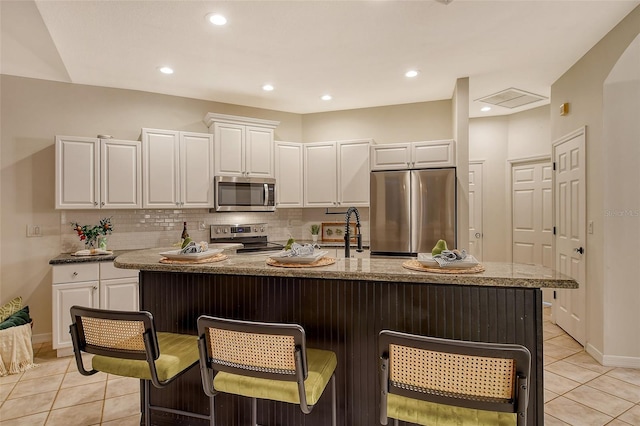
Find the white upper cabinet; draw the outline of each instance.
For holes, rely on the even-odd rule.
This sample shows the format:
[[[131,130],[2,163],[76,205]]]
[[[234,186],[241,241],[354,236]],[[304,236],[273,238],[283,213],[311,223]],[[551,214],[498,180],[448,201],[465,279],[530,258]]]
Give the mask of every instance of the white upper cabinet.
[[[141,160],[141,142],[68,136],[56,136],[56,209],[138,208],[142,207]]]
[[[375,145],[371,147],[371,170],[389,170],[451,167],[455,166],[455,144],[453,140],[438,140],[436,141],[428,141],[405,143]]]
[[[276,189],[276,208],[297,207],[303,207],[304,203],[303,194],[303,181],[304,177],[303,166],[303,145],[300,143],[275,141],[275,167]]]
[[[143,208],[206,208],[213,207],[213,136],[208,134],[152,129],[142,129],[143,166],[143,183],[144,189]]]
[[[274,158],[274,129],[280,123],[276,121],[265,120],[220,114],[208,113],[204,120],[210,131],[214,135],[215,153],[215,176],[265,177],[275,177]]]
[[[360,140],[313,143],[304,144],[304,207],[365,206],[369,206],[369,152],[371,140]]]

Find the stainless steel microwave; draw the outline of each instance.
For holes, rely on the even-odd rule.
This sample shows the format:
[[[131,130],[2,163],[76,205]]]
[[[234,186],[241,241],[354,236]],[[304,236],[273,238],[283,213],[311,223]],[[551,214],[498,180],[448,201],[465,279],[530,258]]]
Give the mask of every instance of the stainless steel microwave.
[[[225,212],[275,211],[275,186],[276,180],[272,178],[253,178],[221,176],[214,177],[215,195],[215,211]]]

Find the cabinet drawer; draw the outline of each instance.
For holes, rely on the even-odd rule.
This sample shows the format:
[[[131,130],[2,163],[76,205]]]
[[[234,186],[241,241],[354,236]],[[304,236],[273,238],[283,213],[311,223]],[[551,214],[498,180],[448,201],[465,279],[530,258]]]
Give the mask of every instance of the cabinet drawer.
[[[76,264],[58,265],[53,266],[52,279],[53,284],[60,283],[79,282],[97,280],[99,279],[99,263],[74,263]]]
[[[99,262],[100,268],[100,280],[108,279],[127,278],[134,277],[138,277],[139,270],[129,269],[124,269],[116,268],[113,264],[113,262]]]

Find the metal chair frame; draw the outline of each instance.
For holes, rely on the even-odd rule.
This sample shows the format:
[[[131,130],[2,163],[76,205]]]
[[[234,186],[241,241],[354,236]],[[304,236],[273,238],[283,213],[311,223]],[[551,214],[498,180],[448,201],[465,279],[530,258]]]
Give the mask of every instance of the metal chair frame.
[[[213,397],[218,393],[213,386],[213,379],[216,373],[220,371],[239,375],[285,381],[295,381],[297,385],[301,411],[306,414],[310,413],[314,406],[307,403],[304,383],[308,373],[305,332],[303,328],[297,324],[269,323],[235,320],[202,315],[197,320],[199,338],[198,342],[200,353],[200,366],[204,391],[208,396]],[[217,362],[212,358],[209,350],[210,346],[208,329],[212,328],[250,334],[283,335],[294,337],[295,350],[294,354],[295,364],[295,375],[273,372],[252,370]],[[334,372],[330,380],[332,399],[332,425],[335,426],[337,421],[336,385]],[[252,397],[252,426],[257,425],[257,399]]]
[[[517,425],[522,426],[526,424],[526,416],[529,392],[529,380],[531,369],[531,355],[528,349],[521,345],[464,341],[415,335],[388,330],[382,330],[379,335],[380,373],[381,394],[380,423],[386,426],[388,421],[387,410],[387,399],[389,392],[402,396],[441,404],[499,412],[517,413]],[[424,389],[411,390],[404,387],[397,387],[392,385],[389,379],[389,348],[391,344],[442,353],[480,357],[510,359],[515,361],[515,371],[513,387],[511,394],[512,398],[506,401],[484,400],[480,398],[465,398],[461,395],[447,395],[441,392],[430,393]],[[396,426],[399,420],[394,419]]]
[[[91,354],[130,360],[146,360],[150,369],[151,380],[141,379],[144,386],[144,413],[145,425],[150,425],[150,411],[152,410],[197,418],[212,421],[214,414],[213,410],[214,406],[212,397],[210,397],[210,415],[208,416],[196,413],[151,405],[149,394],[151,382],[156,388],[164,388],[199,362],[197,361],[174,376],[162,381],[158,377],[155,361],[160,357],[160,351],[153,316],[149,311],[116,311],[74,306],[70,308],[71,318],[70,332],[73,344],[75,358],[78,370],[82,375],[89,376],[100,372],[94,369],[88,370],[84,367],[81,353],[85,352]],[[145,351],[132,351],[113,349],[91,345],[86,342],[81,317],[87,317],[99,319],[118,321],[132,321],[141,322],[144,327],[143,338]]]

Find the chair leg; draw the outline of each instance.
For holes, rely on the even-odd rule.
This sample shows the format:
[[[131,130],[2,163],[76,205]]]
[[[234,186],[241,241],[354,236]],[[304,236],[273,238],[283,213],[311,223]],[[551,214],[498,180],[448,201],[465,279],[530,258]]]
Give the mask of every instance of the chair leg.
[[[257,426],[257,400],[256,398],[252,398],[252,426]]]
[[[149,396],[150,391],[149,380],[144,380],[144,418],[145,426],[149,426],[151,425],[150,418],[150,394]]]
[[[210,426],[215,426],[215,417],[214,412],[215,402],[214,397],[209,397],[210,413]]]
[[[336,383],[335,372],[332,376],[331,381],[332,404],[332,426],[336,426],[337,424],[337,410]]]

